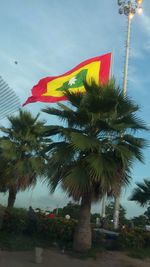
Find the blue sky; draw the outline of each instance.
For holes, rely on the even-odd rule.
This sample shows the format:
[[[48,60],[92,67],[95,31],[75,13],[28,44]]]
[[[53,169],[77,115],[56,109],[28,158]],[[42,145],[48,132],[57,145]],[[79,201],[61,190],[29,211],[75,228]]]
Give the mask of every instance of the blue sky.
[[[122,86],[124,56],[125,52],[125,39],[127,28],[127,21],[126,17],[119,15],[118,12],[117,0],[20,0],[6,0],[1,2],[0,31],[1,35],[0,50],[0,63],[1,75],[15,91],[23,103],[30,94],[31,88],[43,77],[62,74],[86,59],[113,51],[114,57],[113,72],[118,84]],[[144,13],[141,15],[136,14],[132,21],[132,30],[130,56],[128,86],[127,90],[129,95],[141,106],[140,116],[150,125],[150,107],[149,103],[150,95],[149,61],[150,53],[150,2],[145,0],[143,4]],[[18,194],[16,205],[28,206],[30,203],[34,206],[49,207],[60,206],[67,202],[67,197],[58,190],[55,195],[50,196],[48,190],[45,186],[38,185],[33,191]],[[150,148],[145,150],[145,165],[136,163],[133,170],[133,185],[123,193],[122,202],[127,208],[129,216],[135,215],[144,211],[135,204],[127,201],[130,190],[134,185],[134,181],[140,181],[144,177],[149,177],[150,155]],[[45,104],[39,103],[27,105],[25,109],[30,110],[33,114],[37,114]],[[41,118],[48,120],[49,123],[57,123],[56,118],[51,117],[41,113]],[[1,196],[1,201],[6,203],[6,197]],[[149,133],[142,135],[150,140]],[[93,208],[98,211],[100,210],[99,205]],[[6,120],[2,120],[0,124],[6,124]],[[13,63],[18,60],[18,65]]]

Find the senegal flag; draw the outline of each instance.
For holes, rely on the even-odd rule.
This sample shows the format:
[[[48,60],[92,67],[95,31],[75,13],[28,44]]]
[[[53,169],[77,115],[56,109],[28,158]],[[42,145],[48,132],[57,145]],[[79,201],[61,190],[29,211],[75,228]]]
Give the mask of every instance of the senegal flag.
[[[68,90],[72,92],[85,92],[84,84],[85,80],[88,84],[91,84],[93,80],[98,86],[98,84],[107,82],[109,78],[110,66],[111,57],[111,53],[109,53],[104,55],[89,59],[81,63],[73,69],[62,75],[50,77],[47,77],[40,80],[37,85],[35,85],[32,89],[32,96],[28,98],[26,102],[23,105],[23,106],[30,103],[39,101],[42,102],[48,102],[52,103],[67,100],[66,96],[64,94],[65,91]]]

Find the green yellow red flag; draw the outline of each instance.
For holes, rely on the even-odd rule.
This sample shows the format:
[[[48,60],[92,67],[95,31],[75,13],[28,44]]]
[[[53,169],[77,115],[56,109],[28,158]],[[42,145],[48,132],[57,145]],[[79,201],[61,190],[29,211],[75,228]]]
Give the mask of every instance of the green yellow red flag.
[[[48,102],[52,103],[67,100],[67,98],[64,94],[66,90],[68,90],[72,92],[85,92],[84,84],[85,80],[88,84],[90,84],[94,81],[96,84],[105,83],[107,82],[109,78],[110,68],[111,57],[111,53],[109,53],[104,55],[92,58],[85,61],[81,63],[73,69],[62,75],[50,77],[47,77],[40,80],[37,85],[35,85],[32,89],[32,96],[27,99],[23,106],[27,104],[39,101],[40,102]]]

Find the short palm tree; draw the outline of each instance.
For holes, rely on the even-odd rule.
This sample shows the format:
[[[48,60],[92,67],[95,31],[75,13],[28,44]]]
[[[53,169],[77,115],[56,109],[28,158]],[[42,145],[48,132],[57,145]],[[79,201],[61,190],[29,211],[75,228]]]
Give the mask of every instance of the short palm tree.
[[[131,132],[146,129],[145,125],[141,120],[137,118],[136,113],[140,108],[129,99],[123,96],[122,92],[118,89],[113,80],[105,85],[96,86],[95,84],[89,85],[85,84],[86,93],[84,94],[66,92],[69,101],[69,105],[58,104],[58,108],[47,108],[42,111],[57,116],[64,124],[64,126],[57,125],[53,126],[46,126],[45,131],[45,135],[50,136],[54,136],[54,141],[49,148],[49,161],[48,181],[53,192],[60,183],[66,192],[76,200],[81,200],[81,207],[79,220],[74,239],[74,249],[77,251],[82,251],[90,249],[91,245],[91,238],[90,215],[91,203],[101,197],[104,193],[109,192],[119,183],[126,184],[130,181],[130,170],[134,157],[141,161],[143,160],[142,149],[145,144],[145,139],[134,137]]]
[[[144,206],[148,204],[150,204],[150,180],[144,179],[145,180],[141,183],[136,183],[137,187],[137,188],[134,189],[130,198],[131,201],[135,201],[136,202],[142,206]]]
[[[3,158],[3,161],[6,166],[5,171],[1,173],[1,178],[3,182],[4,189],[9,192],[8,203],[8,207],[13,208],[16,197],[17,192],[25,189],[35,185],[37,176],[43,174],[44,170],[45,161],[43,157],[42,153],[46,146],[45,140],[43,136],[43,132],[44,122],[38,120],[39,114],[35,117],[29,112],[20,110],[18,116],[12,116],[8,118],[9,122],[9,127],[1,127],[0,129],[4,135],[0,138],[0,142],[1,158]]]

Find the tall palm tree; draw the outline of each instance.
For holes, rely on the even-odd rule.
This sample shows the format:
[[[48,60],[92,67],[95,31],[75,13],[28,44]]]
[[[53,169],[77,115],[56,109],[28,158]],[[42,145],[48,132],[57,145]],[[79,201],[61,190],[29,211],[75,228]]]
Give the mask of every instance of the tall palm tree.
[[[42,154],[46,146],[46,141],[43,136],[43,132],[44,122],[38,120],[39,116],[38,114],[35,118],[30,112],[20,110],[18,116],[12,116],[8,118],[9,122],[9,127],[1,127],[0,129],[4,135],[0,139],[0,144],[1,156],[6,166],[5,172],[0,173],[4,184],[5,190],[9,191],[8,204],[8,208],[13,208],[16,197],[17,192],[25,189],[35,185],[37,176],[43,174],[44,170],[45,161]]]
[[[135,116],[139,108],[135,103],[128,98],[123,96],[122,92],[118,89],[113,81],[105,85],[98,86],[94,84],[90,85],[85,84],[86,93],[82,94],[78,93],[74,94],[67,91],[66,95],[69,101],[69,105],[58,104],[58,108],[47,108],[42,111],[57,116],[60,120],[64,122],[64,126],[57,125],[51,126],[46,126],[45,131],[45,135],[50,136],[54,136],[54,142],[49,146],[48,181],[53,192],[60,183],[66,192],[76,200],[81,200],[81,207],[79,220],[74,239],[74,249],[77,251],[82,251],[90,249],[91,245],[91,238],[90,215],[91,203],[99,198],[106,193],[110,193],[112,189],[119,183],[121,178],[121,184],[127,184],[130,179],[130,169],[132,165],[133,159],[143,160],[142,149],[145,144],[145,139],[135,137],[131,134],[138,130],[146,130],[145,123]],[[121,135],[122,131],[125,134]]]
[[[136,202],[142,206],[144,206],[148,204],[150,204],[150,180],[144,179],[145,180],[141,183],[136,183],[137,187],[137,188],[134,189],[130,198],[131,201],[135,201]]]

